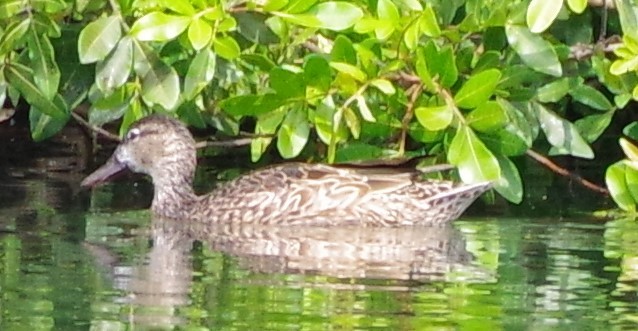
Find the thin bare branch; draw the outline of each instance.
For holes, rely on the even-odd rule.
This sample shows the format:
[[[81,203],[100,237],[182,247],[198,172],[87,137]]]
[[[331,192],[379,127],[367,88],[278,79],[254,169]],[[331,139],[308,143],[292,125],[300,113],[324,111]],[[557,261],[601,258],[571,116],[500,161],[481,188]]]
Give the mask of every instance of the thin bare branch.
[[[71,112],[71,114],[76,121],[81,125],[93,132],[102,136],[109,140],[119,142],[122,140],[117,136],[97,126],[91,124],[83,118],[78,114],[74,112]]]

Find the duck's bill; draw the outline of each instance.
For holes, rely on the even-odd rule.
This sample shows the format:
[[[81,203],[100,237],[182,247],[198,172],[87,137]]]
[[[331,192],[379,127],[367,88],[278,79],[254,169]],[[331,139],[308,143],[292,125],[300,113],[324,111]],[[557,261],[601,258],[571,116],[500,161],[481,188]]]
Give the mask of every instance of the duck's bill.
[[[127,168],[125,165],[117,160],[113,155],[105,164],[96,170],[88,176],[81,182],[81,186],[86,187],[93,187],[102,183],[106,182],[114,176]]]

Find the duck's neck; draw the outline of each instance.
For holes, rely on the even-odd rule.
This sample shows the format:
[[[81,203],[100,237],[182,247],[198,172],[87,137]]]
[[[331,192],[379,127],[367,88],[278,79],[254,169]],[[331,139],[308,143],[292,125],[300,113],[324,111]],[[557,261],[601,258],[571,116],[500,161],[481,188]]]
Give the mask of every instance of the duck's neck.
[[[165,217],[176,218],[188,218],[188,214],[192,209],[198,198],[194,192],[192,186],[192,175],[167,174],[162,176],[153,176],[154,190],[154,196],[151,208],[154,214]]]

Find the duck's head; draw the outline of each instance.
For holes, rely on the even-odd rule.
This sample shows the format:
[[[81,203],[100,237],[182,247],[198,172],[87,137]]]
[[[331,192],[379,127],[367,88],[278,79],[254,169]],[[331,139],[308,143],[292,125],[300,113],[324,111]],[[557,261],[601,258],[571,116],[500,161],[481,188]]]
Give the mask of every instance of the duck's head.
[[[132,125],[126,136],[106,163],[83,180],[81,185],[90,187],[106,181],[123,170],[128,169],[135,172],[151,175],[156,188],[164,186],[191,184],[196,165],[196,154],[194,138],[182,123],[174,119],[159,115],[153,115],[144,118]]]

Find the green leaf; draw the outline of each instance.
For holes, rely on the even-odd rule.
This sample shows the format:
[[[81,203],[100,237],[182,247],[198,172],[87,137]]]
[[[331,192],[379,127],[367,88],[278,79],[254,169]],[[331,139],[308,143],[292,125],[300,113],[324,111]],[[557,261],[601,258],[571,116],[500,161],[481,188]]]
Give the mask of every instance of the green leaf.
[[[569,154],[574,156],[586,158],[590,159],[594,157],[593,150],[582,137],[574,125],[543,106],[535,102],[534,106],[541,128],[545,134],[549,143],[556,148],[555,154]]]
[[[345,127],[340,123],[338,123],[336,132],[334,129],[335,114],[337,110],[332,96],[328,95],[318,104],[315,112],[314,113],[313,121],[317,133],[322,142],[327,145],[336,144],[347,139],[347,132]],[[350,109],[350,115],[355,114]]]
[[[17,63],[12,63],[4,65],[4,75],[8,83],[13,87],[18,90],[27,102],[33,107],[50,116],[58,119],[62,119],[68,117],[68,109],[59,107],[65,103],[63,102],[55,102],[42,93],[33,80],[33,73],[31,69]]]
[[[294,107],[286,115],[277,133],[277,146],[278,150],[282,156],[287,159],[295,157],[299,155],[305,146],[308,140],[310,129],[306,114],[306,110],[300,107]]]
[[[141,95],[144,102],[150,106],[157,104],[168,110],[173,110],[177,105],[179,99],[180,89],[179,79],[177,73],[174,68],[162,62],[158,62],[153,64],[141,81],[142,88]]]
[[[588,85],[578,85],[570,90],[569,93],[576,101],[586,105],[592,108],[600,110],[612,110],[614,107],[608,99],[601,92],[594,88]]]
[[[266,0],[263,5],[263,9],[266,11],[276,11],[281,9],[288,5],[289,1],[287,0]]]
[[[342,35],[338,35],[335,39],[330,55],[330,60],[333,62],[340,62],[347,63],[353,65],[357,65],[357,55],[352,43],[348,38]]]
[[[352,3],[343,1],[329,1],[320,3],[312,7],[307,13],[318,20],[319,25],[315,27],[338,31],[344,30],[352,26],[363,17],[363,12],[359,7]]]
[[[255,134],[262,135],[273,135],[283,120],[286,113],[283,108],[282,109],[264,114],[258,118],[255,128]],[[255,138],[251,142],[251,159],[254,163],[258,161],[271,143],[273,139],[272,137],[262,137],[264,136]]]
[[[634,202],[638,202],[638,169],[635,168],[635,163],[632,163],[632,165],[628,165],[625,170],[625,181],[629,192]],[[626,162],[628,164],[630,163]]]
[[[388,95],[392,95],[396,93],[396,90],[393,84],[389,81],[385,79],[375,79],[369,82],[371,83],[369,84],[377,88],[385,94]]]
[[[495,101],[489,101],[483,103],[471,112],[470,112],[466,118],[467,123],[474,129],[480,132],[492,132],[504,127],[508,121],[508,117],[505,111],[501,106],[501,104]]]
[[[622,29],[624,35],[633,38],[634,40],[638,40],[638,19],[634,6],[633,1],[629,0],[616,0],[614,2],[616,6]]]
[[[585,140],[590,143],[596,141],[609,126],[613,117],[614,113],[613,111],[609,111],[601,114],[595,114],[589,115],[578,120],[574,124]]]
[[[28,44],[28,54],[34,75],[34,81],[44,95],[44,96],[51,100],[57,94],[60,80],[60,72],[56,62],[53,47],[49,39],[46,35],[40,35],[36,34],[35,30],[30,30],[27,46]]]
[[[623,134],[634,140],[638,141],[638,122],[634,121],[628,125],[623,128]]]
[[[435,38],[440,36],[441,32],[436,15],[435,11],[429,2],[426,7],[418,21],[420,29],[426,36]]]
[[[630,171],[636,171],[631,168],[626,166],[625,162],[619,161],[608,167],[606,172],[605,179],[607,187],[608,188],[613,199],[620,208],[626,211],[632,212],[636,212],[636,201],[632,196],[627,186],[625,173],[630,169]]]
[[[308,86],[312,86],[317,88],[324,92],[329,90],[332,82],[331,71],[329,63],[326,59],[319,55],[314,54],[307,57],[304,64],[304,74],[305,82]]]
[[[196,13],[195,9],[192,5],[190,1],[186,0],[161,0],[161,5],[177,13],[188,16],[193,15]]]
[[[302,99],[305,95],[306,88],[303,75],[300,73],[296,73],[279,67],[275,67],[270,71],[269,78],[270,85],[276,92],[280,96],[285,99],[294,98]]]
[[[254,66],[259,69],[265,71],[269,71],[273,69],[276,65],[272,60],[265,56],[260,54],[241,54],[240,58],[248,64]]]
[[[129,37],[125,37],[120,40],[117,46],[105,60],[99,63],[96,67],[96,85],[101,91],[107,94],[123,85],[128,79],[132,70],[133,64],[133,48],[132,41]]]
[[[22,0],[3,0],[0,4],[0,19],[5,19],[9,18],[14,17],[21,12],[25,11],[29,3]]]
[[[235,39],[229,36],[217,36],[213,41],[213,46],[216,54],[226,59],[231,60],[235,59],[240,56],[241,50]]]
[[[238,25],[238,30],[241,35],[252,42],[258,44],[266,45],[279,43],[280,41],[279,37],[270,29],[266,23],[267,16],[261,13],[247,12],[234,13],[234,17],[237,19]]]
[[[285,100],[281,99],[277,94],[263,94],[261,95],[239,95],[228,98],[220,102],[219,105],[227,114],[234,116],[258,116],[269,112],[280,107],[285,104]]]
[[[340,72],[345,74],[355,79],[360,82],[364,82],[367,78],[366,74],[362,70],[355,66],[347,63],[337,62],[330,62],[329,65],[333,68]]]
[[[206,47],[211,40],[212,36],[212,27],[203,19],[199,18],[192,21],[188,28],[188,32],[187,32],[189,40],[194,49],[198,51]]]
[[[638,147],[631,142],[627,139],[623,137],[622,136],[619,140],[619,144],[621,147],[626,157],[631,161],[638,161]]]
[[[143,41],[168,41],[180,35],[189,25],[191,21],[191,17],[176,15],[171,15],[160,12],[152,12],[138,19],[132,26],[129,34],[138,40]]]
[[[527,24],[531,32],[536,33],[540,33],[546,30],[551,25],[558,15],[562,7],[563,1],[561,0],[532,0],[528,7],[526,19],[527,19]]]
[[[214,78],[216,65],[216,58],[214,53],[210,48],[206,48],[199,51],[195,56],[190,65],[184,81],[184,98],[187,100],[191,100],[197,96],[212,80]]]
[[[564,77],[547,84],[541,87],[537,91],[537,97],[539,101],[544,102],[557,102],[566,96],[570,89],[570,78]]]
[[[104,124],[120,119],[124,114],[130,105],[131,101],[131,95],[126,87],[123,87],[118,89],[108,96],[104,96],[92,102],[91,107],[88,113],[88,120],[92,125],[101,126]]]
[[[7,26],[4,32],[0,37],[0,56],[14,50],[17,50],[21,45],[23,41],[23,38],[28,30],[30,25],[30,19],[24,19],[12,23]]]
[[[69,114],[63,117],[52,117],[42,112],[35,107],[31,107],[29,111],[29,117],[31,136],[34,141],[42,141],[53,136],[61,130],[67,123],[69,119]],[[57,102],[62,102],[59,106],[60,108],[64,108],[62,99],[58,96]]]
[[[507,24],[505,28],[507,39],[510,44],[521,58],[523,62],[535,70],[546,74],[558,77],[562,76],[562,68],[557,55],[551,44],[540,36],[531,32],[528,28],[519,25]]]
[[[104,59],[116,45],[121,37],[121,28],[119,20],[116,16],[111,16],[107,17],[103,17],[87,25],[82,31],[79,36],[78,43],[78,52],[81,64],[86,64],[96,62]]]
[[[305,12],[313,6],[319,1],[317,0],[291,0],[288,2],[288,6],[283,10],[287,13],[293,14]]]
[[[492,95],[501,77],[501,72],[497,69],[489,69],[471,76],[468,81],[464,84],[456,94],[454,98],[457,105],[462,108],[475,108],[489,99]]]
[[[424,47],[423,67],[427,68],[430,77],[438,77],[438,80],[443,87],[450,88],[455,84],[458,78],[458,69],[456,66],[456,62],[454,52],[450,46],[445,46],[440,51],[434,42],[430,40]]]
[[[376,122],[376,120],[373,115],[369,108],[365,99],[362,95],[356,95],[355,98],[359,112],[364,120],[368,122]]]
[[[507,157],[497,155],[497,159],[501,170],[501,177],[495,182],[494,187],[497,192],[509,201],[517,204],[521,202],[523,197],[523,188],[521,176],[515,164]]]
[[[447,157],[449,162],[458,167],[459,174],[462,180],[466,183],[475,183],[489,181],[497,181],[501,176],[501,171],[498,160],[492,153],[474,133],[469,126],[461,125],[458,129],[449,146]]]
[[[442,130],[447,128],[452,122],[454,115],[453,109],[446,105],[441,106],[427,107],[419,107],[415,109],[415,114],[420,124],[425,128],[432,131]]]
[[[567,0],[567,3],[570,9],[574,12],[578,14],[579,14],[583,13],[587,6],[587,0]]]

